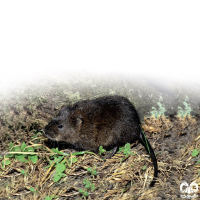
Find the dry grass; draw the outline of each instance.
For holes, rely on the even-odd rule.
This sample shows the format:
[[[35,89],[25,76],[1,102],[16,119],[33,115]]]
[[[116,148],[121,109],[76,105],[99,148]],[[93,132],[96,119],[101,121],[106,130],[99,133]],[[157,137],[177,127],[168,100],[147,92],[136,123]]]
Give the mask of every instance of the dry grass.
[[[11,164],[1,169],[0,176],[1,181],[0,190],[0,198],[23,199],[44,199],[48,196],[58,197],[55,199],[81,199],[79,189],[84,189],[83,181],[85,178],[95,185],[95,191],[89,191],[88,199],[153,199],[165,192],[165,198],[176,196],[177,192],[182,180],[189,174],[189,178],[188,183],[192,180],[200,184],[200,180],[198,174],[200,166],[191,155],[192,149],[199,149],[200,137],[196,137],[177,153],[172,156],[168,155],[163,150],[164,154],[160,153],[159,146],[156,144],[159,139],[164,140],[161,136],[164,131],[170,130],[169,127],[173,127],[173,132],[176,128],[176,138],[186,136],[180,136],[179,131],[185,126],[192,128],[197,127],[197,121],[191,117],[187,117],[184,119],[174,118],[177,119],[173,122],[163,118],[161,119],[149,118],[143,126],[148,125],[154,128],[159,127],[162,131],[155,134],[153,138],[154,142],[150,140],[158,156],[159,179],[154,188],[147,188],[152,179],[153,173],[153,167],[151,161],[141,145],[137,145],[133,144],[132,151],[134,154],[127,157],[121,152],[114,155],[112,159],[103,160],[99,155],[87,154],[79,156],[74,156],[70,155],[67,159],[75,157],[79,160],[70,166],[69,164],[64,172],[67,176],[56,183],[52,180],[55,173],[55,168],[52,164],[50,168],[45,168],[48,164],[52,152],[43,142],[47,139],[42,136],[35,139],[27,141],[28,146],[38,146],[37,154],[40,158],[35,165],[31,162],[25,163],[18,161],[12,157]],[[95,168],[97,172],[97,176],[92,176],[87,170],[88,167]],[[21,174],[21,170],[25,170],[25,174]],[[30,188],[34,188],[35,192],[30,191]],[[143,166],[148,166],[144,171]],[[161,120],[164,125],[161,126]],[[166,130],[162,127],[168,127]],[[36,143],[33,141],[41,141]],[[152,129],[150,127],[150,134]],[[148,131],[146,131],[149,137]]]

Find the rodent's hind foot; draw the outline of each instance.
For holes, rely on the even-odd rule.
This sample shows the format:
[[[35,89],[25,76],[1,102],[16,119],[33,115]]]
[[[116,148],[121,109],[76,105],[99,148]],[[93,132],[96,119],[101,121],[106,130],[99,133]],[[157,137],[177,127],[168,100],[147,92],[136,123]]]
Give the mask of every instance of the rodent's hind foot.
[[[105,156],[106,159],[111,159],[112,157],[117,151],[119,147],[117,146],[113,148],[112,152]]]

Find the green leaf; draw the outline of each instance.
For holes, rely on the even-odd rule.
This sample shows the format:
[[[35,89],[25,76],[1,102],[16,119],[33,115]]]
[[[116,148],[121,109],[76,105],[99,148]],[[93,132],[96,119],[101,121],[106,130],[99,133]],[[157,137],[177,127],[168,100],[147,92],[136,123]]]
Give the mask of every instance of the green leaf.
[[[124,147],[120,147],[117,153],[119,153],[124,150]]]
[[[54,175],[53,181],[56,182],[57,182],[61,179],[62,175],[57,173]]]
[[[4,161],[5,166],[6,165],[8,165],[12,162],[9,160],[8,160]]]
[[[87,197],[89,194],[86,190],[85,192],[84,190],[83,195]]]
[[[57,156],[59,157],[55,157],[54,160],[56,163],[60,163],[64,157],[65,156]]]
[[[21,146],[21,151],[23,152],[25,150],[26,146],[27,146],[25,142],[23,142]]]
[[[91,167],[87,168],[87,171],[91,172],[93,170],[90,168]]]
[[[11,151],[14,145],[11,141],[9,144],[9,151]]]
[[[25,170],[21,170],[20,173],[25,174]]]
[[[33,164],[36,164],[38,160],[38,156],[36,155],[29,155],[28,158],[28,160],[32,161]]]
[[[34,148],[32,147],[27,147],[25,151],[26,152],[34,152]]]
[[[62,177],[68,176],[66,174],[59,172],[57,173],[56,173],[53,180],[54,182],[58,182],[61,178]]]
[[[91,184],[91,190],[94,191],[95,189],[95,188],[94,184]]]
[[[13,146],[12,152],[21,152],[21,148],[18,146],[14,147]]]
[[[83,178],[83,183],[85,186],[87,179],[86,178],[84,180]]]
[[[6,161],[2,161],[2,167],[5,168],[5,166],[10,164],[11,163],[10,160],[4,160]]]
[[[141,130],[143,134],[145,141],[142,141],[145,143],[149,153],[150,156],[151,154],[147,140],[144,132],[141,126],[140,124],[140,126]],[[164,115],[164,114],[163,113],[163,115]]]
[[[53,148],[51,149],[53,153],[55,153],[60,154],[65,156],[69,156],[69,154],[64,153],[58,150],[58,148]]]
[[[95,156],[95,153],[87,151],[83,151],[81,152],[75,152],[71,154],[74,155],[82,155],[87,153],[88,154],[94,154]]]
[[[15,158],[20,161],[23,162],[29,162],[27,161],[29,160],[25,159],[25,155],[15,155]]]
[[[68,164],[71,166],[71,164],[72,164],[78,161],[78,159],[74,157],[75,158],[69,158]]]
[[[199,154],[199,150],[195,149],[192,151],[192,156],[195,157]]]
[[[8,158],[15,157],[15,155],[13,154],[9,154],[4,156],[6,157],[4,158]]]
[[[91,184],[92,183],[88,180],[87,179],[85,186],[85,188],[90,188]]]
[[[92,174],[96,176],[97,175],[97,171],[95,169],[94,171],[93,169]]]
[[[100,145],[99,149],[99,153],[100,155],[106,152],[105,148],[104,150],[102,145],[101,147]]]
[[[58,172],[62,172],[66,169],[66,165],[62,163],[58,163],[60,164],[57,164],[56,169],[57,174]]]
[[[77,190],[81,193],[83,193],[83,189],[81,189]]]
[[[72,157],[72,163],[74,163],[78,161],[78,159],[74,157],[73,159]]]
[[[142,170],[146,170],[147,166],[145,166],[147,165],[143,166]]]
[[[36,190],[34,188],[30,188],[30,191],[34,192]]]
[[[53,195],[45,197],[45,200],[52,200],[54,198],[58,198],[58,196],[56,195]]]
[[[124,156],[125,154],[127,156],[132,154],[131,149],[130,143],[126,143],[128,144],[125,144],[124,152]]]
[[[53,198],[48,196],[44,198],[46,199],[44,200],[52,200]]]

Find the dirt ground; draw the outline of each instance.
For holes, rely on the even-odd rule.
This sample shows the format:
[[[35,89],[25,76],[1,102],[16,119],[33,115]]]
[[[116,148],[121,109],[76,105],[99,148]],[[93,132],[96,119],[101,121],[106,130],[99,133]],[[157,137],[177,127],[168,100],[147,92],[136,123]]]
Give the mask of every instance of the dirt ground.
[[[80,155],[65,155],[60,162],[66,160],[71,161],[64,164],[68,167],[62,172],[65,174],[58,182],[53,181],[56,172],[55,163],[48,167],[53,154],[51,148],[59,148],[63,152],[67,152],[67,147],[62,144],[50,143],[43,135],[43,128],[58,112],[62,105],[70,104],[75,102],[79,99],[96,96],[86,91],[80,93],[68,88],[67,92],[63,92],[62,87],[56,89],[52,86],[51,90],[41,90],[36,89],[37,93],[32,94],[30,90],[23,90],[22,92],[13,94],[8,98],[4,96],[1,97],[0,112],[0,199],[88,199],[153,199],[157,200],[164,199],[181,199],[180,185],[184,180],[189,184],[194,181],[200,186],[199,170],[200,166],[198,162],[200,159],[198,152],[195,156],[191,153],[200,149],[200,120],[199,115],[181,117],[176,115],[155,117],[150,117],[141,119],[143,129],[157,156],[159,173],[157,182],[154,187],[150,188],[148,186],[152,179],[153,173],[153,165],[147,153],[142,145],[137,143],[131,144],[131,150],[132,154],[125,156],[123,151],[117,153],[110,159],[104,159],[104,156],[84,152]],[[34,164],[32,161],[24,162],[19,161],[15,157],[7,158],[10,142],[15,146],[20,146],[25,142],[27,146],[34,147],[39,159]],[[93,173],[87,169],[90,168],[98,173]],[[6,160],[11,162],[4,166]],[[91,185],[87,187],[86,181]],[[87,192],[83,194],[80,189]],[[200,195],[198,191],[195,195]],[[23,169],[25,173],[21,173]]]

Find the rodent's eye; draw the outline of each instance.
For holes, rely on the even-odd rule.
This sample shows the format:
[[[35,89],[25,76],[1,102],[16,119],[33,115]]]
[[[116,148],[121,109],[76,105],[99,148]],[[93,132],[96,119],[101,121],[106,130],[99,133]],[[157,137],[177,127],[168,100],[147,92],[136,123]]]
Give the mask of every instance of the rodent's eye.
[[[60,123],[58,126],[59,129],[62,129],[63,127],[62,123],[61,125]]]

